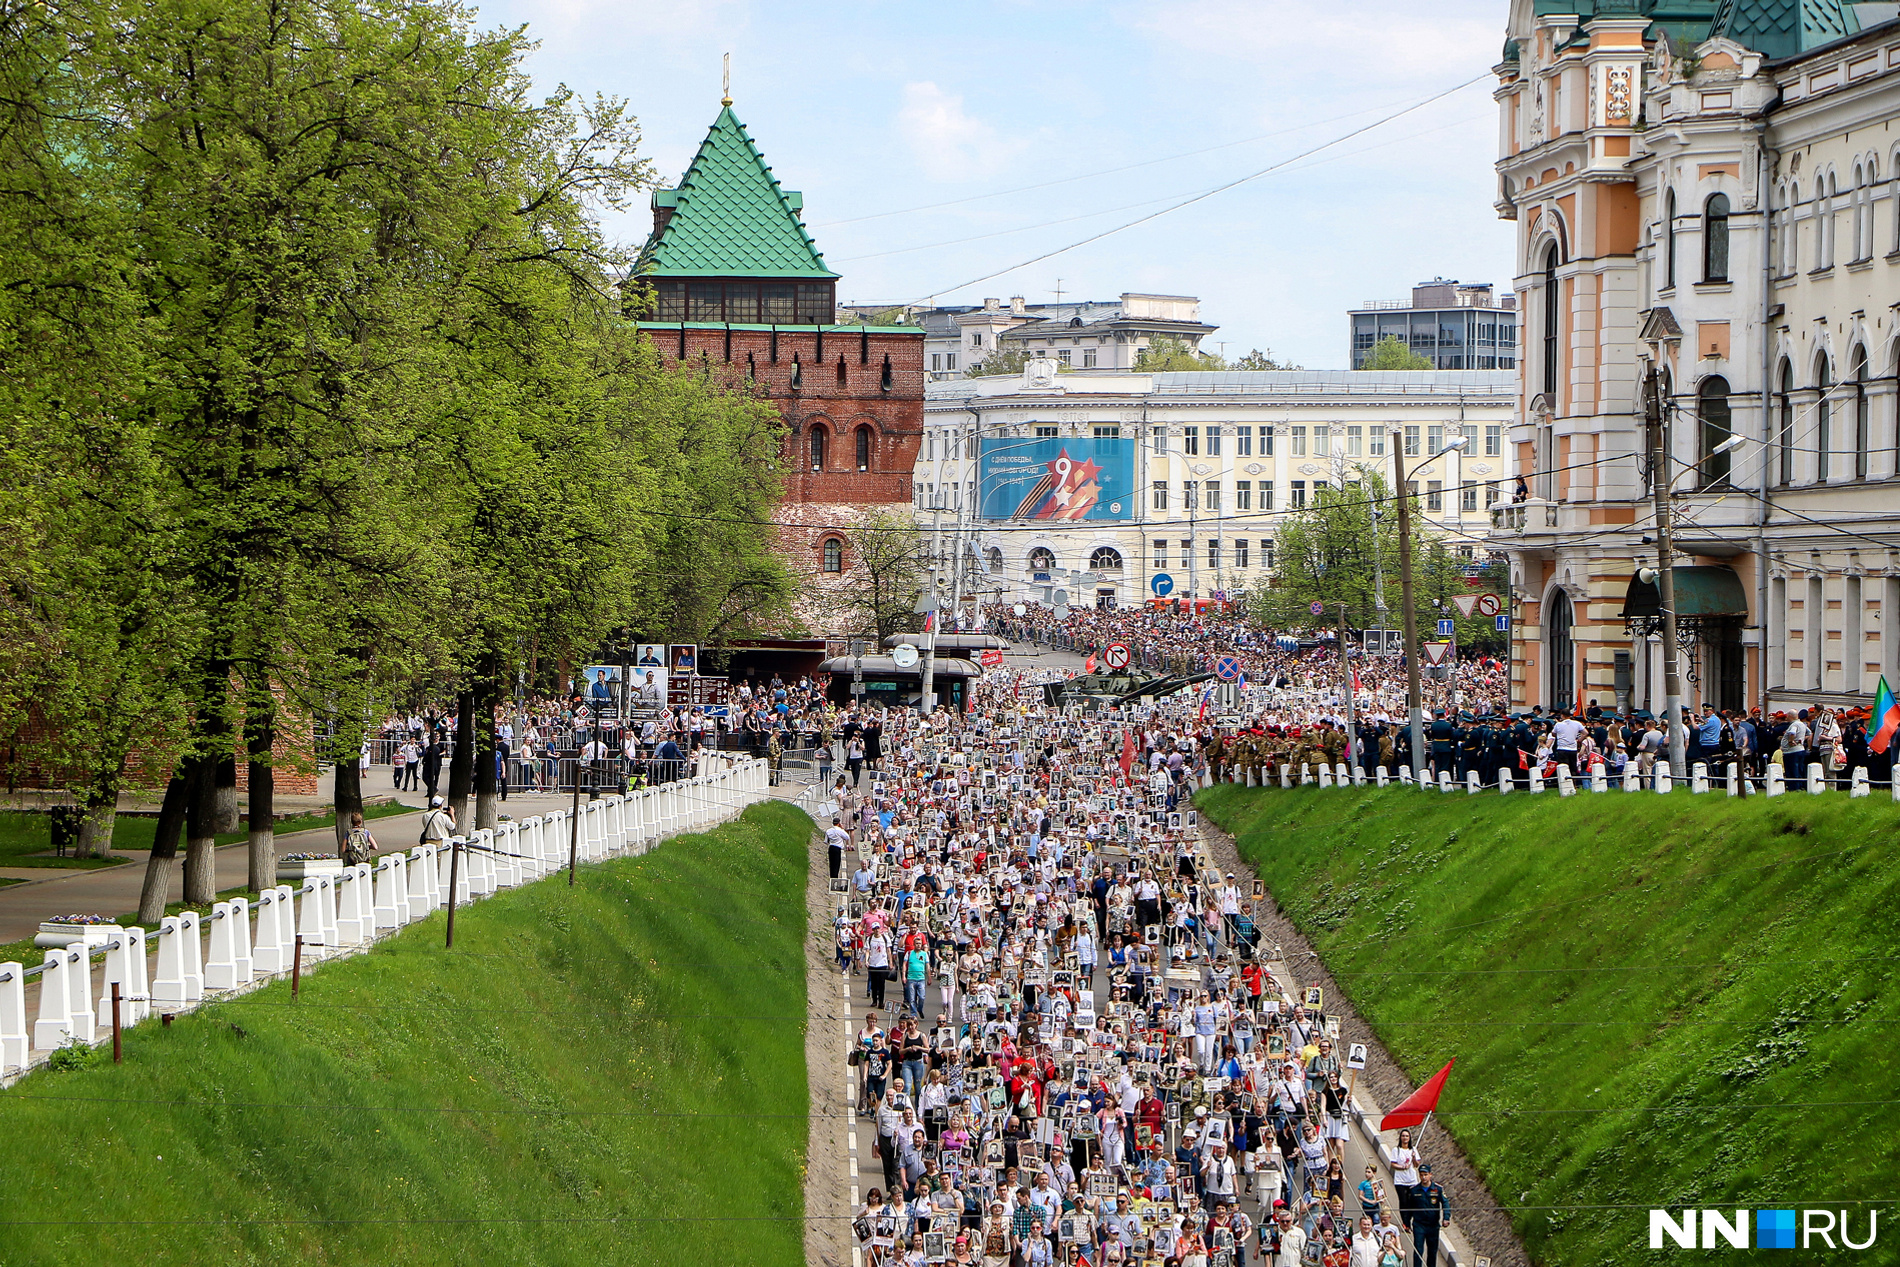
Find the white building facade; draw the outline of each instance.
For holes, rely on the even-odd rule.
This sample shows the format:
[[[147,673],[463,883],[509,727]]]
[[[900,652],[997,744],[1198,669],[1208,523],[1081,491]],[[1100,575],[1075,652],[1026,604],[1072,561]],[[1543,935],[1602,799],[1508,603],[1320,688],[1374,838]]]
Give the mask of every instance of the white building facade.
[[[1475,559],[1484,557],[1492,507],[1511,500],[1516,473],[1508,437],[1516,379],[1511,373],[1298,371],[1119,374],[1058,373],[1054,361],[1038,360],[1017,377],[938,382],[927,386],[924,443],[913,475],[919,523],[960,542],[972,587],[987,599],[1040,598],[1046,587],[1068,588],[1073,602],[1128,607],[1155,597],[1216,599],[1263,578],[1274,565],[1277,527],[1322,487],[1356,485],[1368,469],[1394,482],[1393,433],[1407,460],[1425,518],[1454,550]],[[1127,466],[1100,479],[1105,517],[1064,522],[1032,518],[1028,502],[988,484],[1011,449],[1037,450],[1035,461],[1074,442],[1118,441]],[[1466,447],[1418,464],[1462,436]]]
[[[1665,424],[1678,569],[1690,569],[1690,597],[1678,599],[1687,702],[1772,710],[1869,702],[1881,674],[1900,681],[1900,447],[1895,388],[1900,354],[1900,28],[1880,6],[1735,0],[1675,6],[1663,21],[1648,3],[1557,13],[1517,0],[1500,75],[1500,215],[1517,221],[1522,383],[1511,437],[1532,498],[1499,510],[1493,543],[1510,557],[1516,607],[1513,700],[1522,705],[1625,698],[1632,706],[1661,709],[1663,656],[1654,620],[1638,618],[1632,576],[1657,562],[1645,392],[1653,382]]]

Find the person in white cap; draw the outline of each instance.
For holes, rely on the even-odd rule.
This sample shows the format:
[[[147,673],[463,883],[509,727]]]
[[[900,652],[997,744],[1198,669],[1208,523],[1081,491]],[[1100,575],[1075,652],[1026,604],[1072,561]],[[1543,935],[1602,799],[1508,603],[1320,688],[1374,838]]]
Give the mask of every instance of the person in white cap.
[[[453,810],[445,805],[442,796],[431,797],[430,807],[425,816],[420,843],[433,843],[440,847],[447,846],[455,834],[455,822]]]

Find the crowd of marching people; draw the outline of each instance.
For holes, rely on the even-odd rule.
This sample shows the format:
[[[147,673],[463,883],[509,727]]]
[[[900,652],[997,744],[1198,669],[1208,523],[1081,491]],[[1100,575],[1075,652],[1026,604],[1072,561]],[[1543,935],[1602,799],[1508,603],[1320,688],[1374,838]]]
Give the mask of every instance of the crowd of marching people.
[[[1216,868],[1201,839],[1189,792],[1207,770],[1213,735],[1186,694],[1128,716],[1070,717],[1044,707],[1037,684],[1014,669],[987,675],[967,713],[848,712],[839,734],[880,725],[879,749],[830,781],[825,808],[838,966],[861,1009],[848,1050],[863,1116],[875,1126],[875,1186],[863,1194],[853,1227],[868,1267],[913,1267],[940,1262],[1000,1267],[1141,1263],[1188,1267],[1385,1267],[1434,1262],[1450,1205],[1408,1132],[1381,1143],[1378,1160],[1349,1171],[1354,1062],[1320,991],[1294,982],[1253,920],[1259,886]]]

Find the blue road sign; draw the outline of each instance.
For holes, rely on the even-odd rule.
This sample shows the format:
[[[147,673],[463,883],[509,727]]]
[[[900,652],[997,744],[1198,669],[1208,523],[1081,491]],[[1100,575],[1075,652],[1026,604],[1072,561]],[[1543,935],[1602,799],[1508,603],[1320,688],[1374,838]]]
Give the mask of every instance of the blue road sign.
[[[1151,588],[1156,597],[1164,597],[1170,593],[1174,587],[1174,581],[1170,574],[1158,573],[1151,578]]]
[[[1216,677],[1223,682],[1230,682],[1235,680],[1239,677],[1241,670],[1240,663],[1236,657],[1230,656],[1224,656],[1217,659],[1214,669]]]
[[[1446,618],[1437,620],[1437,633],[1441,636],[1452,636],[1454,633],[1454,623],[1452,619]]]
[[[1497,631],[1504,632],[1508,632],[1510,627],[1510,618],[1508,614],[1500,614],[1495,617],[1495,627]]]

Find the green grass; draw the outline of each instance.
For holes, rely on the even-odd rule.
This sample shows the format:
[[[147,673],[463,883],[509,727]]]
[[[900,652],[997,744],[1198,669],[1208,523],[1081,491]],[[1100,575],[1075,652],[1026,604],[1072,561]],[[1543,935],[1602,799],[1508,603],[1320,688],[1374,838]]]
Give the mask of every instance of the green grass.
[[[1536,1262],[1574,1267],[1635,1262],[1646,1251],[1648,1208],[1831,1205],[1890,1197],[1892,1104],[1761,1107],[1900,1098],[1900,1006],[1893,983],[1900,960],[1900,808],[1884,797],[1801,796],[1735,801],[1718,795],[1449,796],[1405,790],[1250,790],[1225,786],[1200,794],[1199,803],[1225,828],[1415,1083],[1456,1056],[1440,1114],[1505,1206],[1631,1205],[1628,1209],[1519,1210],[1513,1217]],[[1864,1206],[1852,1206],[1855,1238],[1865,1237]],[[1818,1251],[1813,1261],[1872,1261]]]
[[[0,813],[0,866],[87,869],[121,865],[127,860],[117,859],[37,857],[52,849],[50,815],[18,812]],[[112,848],[121,851],[151,850],[156,835],[157,815],[119,813],[115,819]],[[335,818],[333,813],[299,815],[279,820],[275,829],[277,835],[334,826]],[[365,820],[418,812],[414,808],[393,802],[375,802],[364,807]],[[216,834],[216,843],[221,846],[246,841],[247,830]]]
[[[553,878],[458,911],[455,950],[444,951],[440,913],[366,955],[314,972],[294,1006],[284,985],[127,1034],[125,1065],[40,1072],[0,1096],[1,1158],[0,1263],[60,1263],[99,1255],[151,1263],[792,1264],[802,1262],[802,1169],[806,1136],[804,881],[809,818],[788,805],[767,802],[713,833],[674,839],[649,856],[582,868],[577,889]],[[70,1226],[29,1226],[14,1220],[74,1220]]]

